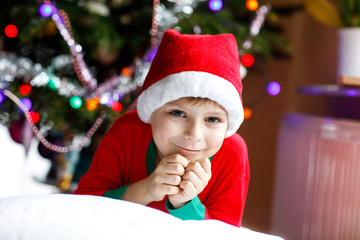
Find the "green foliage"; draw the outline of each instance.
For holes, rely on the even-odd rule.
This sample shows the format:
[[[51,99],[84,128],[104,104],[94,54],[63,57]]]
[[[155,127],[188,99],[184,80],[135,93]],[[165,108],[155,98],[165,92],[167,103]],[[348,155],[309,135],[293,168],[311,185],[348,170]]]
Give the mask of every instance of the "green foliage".
[[[340,28],[347,27],[360,27],[360,0],[338,0],[334,1],[324,0],[303,0],[307,11],[313,18],[321,23],[329,25]]]

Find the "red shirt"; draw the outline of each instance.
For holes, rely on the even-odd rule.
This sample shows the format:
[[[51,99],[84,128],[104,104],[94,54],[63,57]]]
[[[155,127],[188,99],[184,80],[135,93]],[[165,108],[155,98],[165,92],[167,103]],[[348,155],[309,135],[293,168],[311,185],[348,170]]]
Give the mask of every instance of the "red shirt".
[[[126,186],[148,177],[155,168],[155,161],[156,147],[152,139],[151,126],[142,122],[139,118],[136,111],[130,111],[116,120],[114,124],[104,137],[95,154],[88,172],[81,179],[75,194],[103,195],[115,198],[121,199],[123,193],[126,189]],[[247,148],[245,142],[237,133],[225,139],[221,148],[211,159],[211,166],[212,176],[208,184],[200,194],[188,204],[178,209],[171,209],[165,199],[159,202],[152,202],[148,206],[164,211],[183,219],[217,219],[236,226],[240,226],[244,209],[249,180],[249,168]]]

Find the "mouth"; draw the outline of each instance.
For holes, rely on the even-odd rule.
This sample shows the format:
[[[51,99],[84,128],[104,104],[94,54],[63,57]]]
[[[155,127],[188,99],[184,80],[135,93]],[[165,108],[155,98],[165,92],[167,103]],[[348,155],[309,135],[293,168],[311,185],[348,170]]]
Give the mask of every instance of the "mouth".
[[[187,148],[176,145],[175,145],[180,151],[185,153],[193,155],[197,154],[201,152],[201,150]]]

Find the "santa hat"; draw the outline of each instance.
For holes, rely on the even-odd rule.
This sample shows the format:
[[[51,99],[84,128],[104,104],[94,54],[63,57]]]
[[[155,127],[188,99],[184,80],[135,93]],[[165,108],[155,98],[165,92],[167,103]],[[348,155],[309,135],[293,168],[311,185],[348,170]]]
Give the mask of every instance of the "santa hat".
[[[154,111],[169,102],[185,97],[198,97],[211,99],[216,102],[224,108],[228,115],[228,128],[225,137],[228,137],[235,133],[243,121],[244,117],[241,94],[242,92],[242,86],[240,74],[240,65],[237,44],[233,34],[207,35],[193,35],[181,34],[175,30],[168,30],[164,34],[156,55],[152,63],[139,95],[137,105],[138,115],[143,122],[149,123],[151,115]]]

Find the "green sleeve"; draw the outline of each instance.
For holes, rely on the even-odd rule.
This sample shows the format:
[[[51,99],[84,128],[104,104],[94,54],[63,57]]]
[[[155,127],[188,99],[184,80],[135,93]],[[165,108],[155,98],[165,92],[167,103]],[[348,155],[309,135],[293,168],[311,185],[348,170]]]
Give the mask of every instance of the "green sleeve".
[[[111,190],[108,191],[103,194],[104,197],[107,197],[117,199],[122,199],[123,196],[126,190],[129,186],[130,185],[126,185],[126,186],[121,187],[117,189]]]
[[[183,220],[204,220],[205,218],[205,207],[201,202],[200,200],[197,196],[188,203],[182,207],[177,209],[174,209],[174,208],[168,199],[167,199],[166,203],[166,207],[170,214]]]

